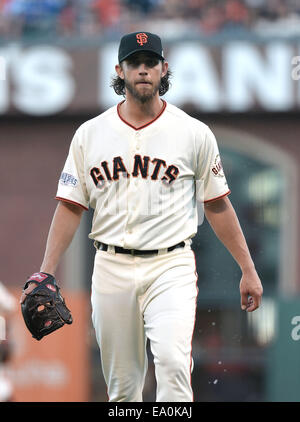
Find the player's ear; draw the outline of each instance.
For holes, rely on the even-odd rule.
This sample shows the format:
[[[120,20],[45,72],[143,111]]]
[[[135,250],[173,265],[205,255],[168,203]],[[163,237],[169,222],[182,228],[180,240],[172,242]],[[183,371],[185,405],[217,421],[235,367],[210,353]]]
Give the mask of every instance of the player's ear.
[[[122,79],[124,79],[124,72],[121,64],[117,64],[115,67],[115,70],[118,76]]]
[[[162,77],[163,77],[167,74],[168,68],[168,63],[167,61],[163,61],[162,64]]]

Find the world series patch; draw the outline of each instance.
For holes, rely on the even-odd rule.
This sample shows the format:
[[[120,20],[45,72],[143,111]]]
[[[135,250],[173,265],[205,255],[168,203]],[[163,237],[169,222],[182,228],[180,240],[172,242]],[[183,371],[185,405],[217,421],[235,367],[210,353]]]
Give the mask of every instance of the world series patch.
[[[63,172],[62,173],[59,180],[60,184],[67,186],[77,187],[78,181],[73,175]]]

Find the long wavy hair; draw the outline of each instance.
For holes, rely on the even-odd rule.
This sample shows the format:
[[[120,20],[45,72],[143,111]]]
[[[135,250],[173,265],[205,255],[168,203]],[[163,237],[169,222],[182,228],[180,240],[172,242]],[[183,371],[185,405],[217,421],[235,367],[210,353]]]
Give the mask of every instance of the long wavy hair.
[[[112,87],[117,95],[121,95],[125,97],[125,81],[122,79],[117,75],[113,77],[112,78],[110,86],[111,87]],[[161,78],[159,89],[159,95],[162,96],[166,94],[170,87],[171,86],[170,79],[172,75],[172,73],[168,68],[166,75]]]

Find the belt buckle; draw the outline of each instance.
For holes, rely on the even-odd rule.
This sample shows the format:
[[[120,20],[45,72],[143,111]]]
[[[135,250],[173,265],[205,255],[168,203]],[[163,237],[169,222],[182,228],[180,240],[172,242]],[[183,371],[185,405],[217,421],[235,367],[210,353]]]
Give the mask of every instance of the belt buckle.
[[[130,254],[133,256],[135,256],[135,250],[134,249],[130,249]]]

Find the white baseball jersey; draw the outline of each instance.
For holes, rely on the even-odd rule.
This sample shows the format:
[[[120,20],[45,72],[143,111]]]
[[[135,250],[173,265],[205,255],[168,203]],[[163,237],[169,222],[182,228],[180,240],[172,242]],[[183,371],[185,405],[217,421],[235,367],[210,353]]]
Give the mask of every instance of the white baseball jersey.
[[[90,238],[109,244],[130,249],[157,249],[169,247],[194,236],[198,227],[198,219],[196,201],[207,202],[226,195],[230,193],[223,171],[216,139],[208,126],[187,114],[175,106],[163,101],[163,107],[159,115],[147,124],[136,128],[122,118],[119,111],[121,103],[81,125],[76,132],[71,143],[68,156],[58,184],[57,199],[75,203],[86,209],[90,207],[94,209],[94,214]]]

